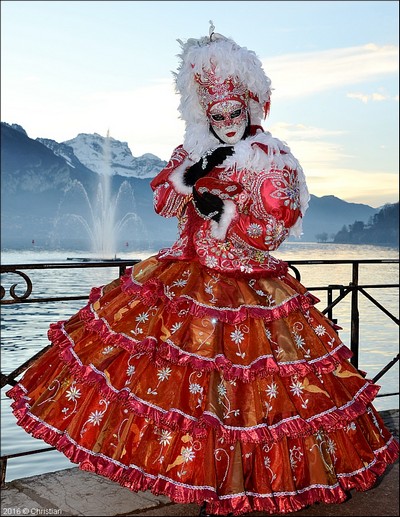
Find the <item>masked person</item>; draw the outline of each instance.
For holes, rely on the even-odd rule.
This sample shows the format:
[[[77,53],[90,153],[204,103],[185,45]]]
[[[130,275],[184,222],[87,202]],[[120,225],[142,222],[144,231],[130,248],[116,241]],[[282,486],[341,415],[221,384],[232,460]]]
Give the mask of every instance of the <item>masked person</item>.
[[[379,389],[348,362],[351,352],[340,340],[331,322],[313,306],[317,301],[287,270],[287,264],[270,255],[289,235],[299,236],[309,197],[302,169],[286,145],[263,130],[260,123],[270,110],[270,83],[255,53],[212,31],[210,36],[181,43],[180,65],[174,80],[181,99],[179,109],[186,126],[183,145],[177,147],[165,169],[152,181],[155,209],[161,216],[178,218],[179,238],[172,246],[132,267],[121,279],[92,290],[88,304],[67,321],[52,324],[48,335],[54,346],[27,371],[18,385],[9,391],[18,423],[30,433],[55,446],[80,467],[107,477],[132,490],[148,490],[169,496],[173,502],[202,504],[201,515],[241,514],[250,512],[289,513],[316,502],[341,503],[350,489],[368,490],[398,454],[398,445],[371,404]]]

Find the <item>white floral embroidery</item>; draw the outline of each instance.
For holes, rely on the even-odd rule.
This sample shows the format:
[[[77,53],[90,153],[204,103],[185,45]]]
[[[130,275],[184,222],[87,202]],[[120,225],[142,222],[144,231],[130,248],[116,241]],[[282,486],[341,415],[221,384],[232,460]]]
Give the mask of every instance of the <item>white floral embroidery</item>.
[[[183,279],[179,279],[175,281],[172,284],[172,286],[181,287],[183,287],[187,284],[187,280]]]
[[[199,343],[198,348],[197,346],[196,352],[200,350],[203,346],[205,344],[209,344],[209,341],[211,337],[215,332],[216,327],[215,326],[217,321],[214,317],[211,320],[207,318],[203,318],[201,321],[201,326],[206,330],[204,331],[199,329],[198,333]]]
[[[80,398],[81,397],[81,393],[79,389],[75,386],[75,381],[71,386],[69,390],[66,391],[66,398],[71,401],[75,401],[75,400]]]
[[[336,447],[332,440],[328,438],[328,442],[326,442],[324,438],[324,434],[322,430],[320,430],[315,434],[316,440],[320,443],[316,443],[309,449],[311,452],[314,447],[317,447],[319,450],[321,458],[326,468],[333,474],[334,470],[332,464],[326,460],[330,460],[330,455],[328,459],[324,456],[323,445],[327,444],[327,452],[335,451]],[[334,460],[336,463],[336,458],[334,455]]]
[[[212,275],[212,277],[208,282],[204,283],[204,288],[205,292],[211,296],[210,301],[210,303],[215,303],[217,302],[217,298],[215,296],[214,291],[214,287],[219,281],[219,277],[217,276]]]
[[[172,371],[169,367],[165,367],[165,368],[159,370],[157,376],[160,381],[163,381],[169,378],[172,372]]]
[[[160,434],[158,441],[163,446],[169,445],[171,441],[172,437],[171,432],[167,430],[163,429],[161,429],[159,434]]]
[[[193,375],[194,376],[198,377],[196,378],[200,378],[203,376],[203,372],[200,371],[198,372],[195,372],[195,371],[190,374],[189,379],[189,392],[194,395],[199,394],[198,398],[197,399],[197,403],[196,408],[200,408],[202,403],[203,388],[200,384],[196,382],[192,382]]]
[[[189,389],[190,393],[194,394],[199,393],[201,393],[203,389],[199,384],[195,383],[189,385]]]
[[[270,484],[277,476],[273,471],[271,467],[271,461],[270,457],[266,455],[265,457],[264,455],[264,464],[265,468],[271,473]],[[267,454],[271,451],[275,444],[269,445],[267,444],[263,446],[263,451]]]
[[[178,322],[174,324],[173,324],[171,328],[171,333],[173,334],[179,330],[182,326],[182,322]]]
[[[303,330],[304,326],[300,322],[296,322],[293,326],[293,330],[292,332],[297,348],[302,350],[305,358],[309,358],[311,357],[310,353],[310,349],[306,349],[305,346],[305,342],[304,338],[297,332]]]
[[[162,464],[164,460],[165,456],[163,453],[164,453],[165,447],[166,447],[170,444],[172,439],[172,435],[171,431],[164,429],[159,429],[157,426],[154,431],[155,434],[158,435],[158,441],[160,444],[160,451],[158,456],[153,462],[153,463],[157,463],[158,462]]]
[[[135,319],[137,322],[142,323],[148,321],[149,317],[148,313],[146,312],[147,313],[142,313],[138,315]]]
[[[134,365],[129,365],[127,369],[126,373],[128,376],[132,376],[135,373],[136,369]]]
[[[294,446],[289,450],[291,469],[295,469],[303,456],[303,454],[299,446]],[[292,479],[296,480],[296,476],[294,474]]]
[[[78,400],[81,396],[81,392],[79,388],[76,387],[76,381],[73,381],[69,389],[65,391],[66,395],[66,400],[71,401],[75,404],[74,405],[72,412],[70,413],[71,408],[69,407],[64,407],[61,412],[65,414],[64,419],[68,418],[69,417],[77,411]]]
[[[297,376],[292,377],[292,382],[290,386],[290,389],[294,395],[299,397],[300,398],[302,403],[301,406],[303,408],[307,408],[309,400],[307,399],[304,400],[302,395],[303,395],[304,386],[303,385],[301,381],[297,380]]]
[[[102,352],[103,355],[107,355],[108,354],[114,350],[114,347],[112,346],[108,346],[104,348]]]
[[[99,400],[99,405],[101,405],[105,404],[106,408],[102,411],[96,409],[95,411],[91,412],[88,418],[84,424],[81,430],[80,435],[81,436],[86,432],[86,428],[87,424],[99,425],[100,424],[105,413],[106,412],[109,405],[109,402],[104,399]]]
[[[227,392],[225,385],[224,385],[222,380],[218,386],[217,385],[217,390],[220,397],[225,397]]]
[[[250,237],[255,238],[260,237],[262,234],[262,226],[256,223],[251,223],[248,227],[246,231],[246,232]]]
[[[232,410],[231,408],[231,404],[229,399],[227,396],[227,390],[224,384],[225,383],[222,379],[220,383],[217,387],[218,396],[218,400],[219,404],[223,406],[226,410],[223,416],[224,419],[228,419],[232,414],[237,417],[240,413],[239,409]],[[235,381],[230,381],[230,384],[235,385]]]
[[[381,428],[380,427],[376,417],[371,408],[369,407],[367,410],[367,412],[371,417],[375,426],[376,426],[379,431],[379,433],[382,437],[384,436]]]
[[[274,345],[274,351],[276,355],[276,358],[279,359],[280,357],[284,352],[284,351],[278,344],[278,343],[272,340],[272,335],[271,331],[267,328],[264,328],[264,331],[267,338],[270,341],[271,345]]]
[[[218,261],[216,257],[212,256],[207,256],[205,262],[207,267],[212,268],[214,268],[218,266]]]
[[[143,329],[139,326],[142,324],[148,321],[149,319],[150,314],[154,315],[157,311],[157,310],[156,306],[151,306],[147,311],[142,313],[137,316],[136,316],[135,320],[137,323],[136,327],[130,331],[134,336],[138,335],[143,334]]]
[[[276,383],[274,382],[273,382],[269,385],[267,385],[267,389],[265,390],[269,398],[276,398],[278,393],[278,388]]]
[[[296,380],[297,381],[292,381],[292,383],[290,386],[290,388],[294,395],[299,396],[301,396],[304,388],[301,382]]]
[[[99,425],[104,415],[103,412],[99,411],[100,410],[96,410],[90,414],[88,421],[94,425]]]
[[[334,462],[334,464],[337,460],[336,456],[335,455],[336,449],[336,445],[334,441],[330,438],[328,438],[327,443],[327,451],[333,456]]]
[[[183,458],[185,463],[186,463],[193,460],[195,457],[195,452],[194,452],[192,447],[183,447],[181,450],[181,454]]]
[[[244,334],[249,332],[249,328],[245,325],[241,325],[239,326],[235,325],[235,329],[230,335],[231,340],[237,345],[238,350],[235,354],[243,359],[246,355],[246,353],[242,351],[240,345],[244,339]]]
[[[239,344],[243,341],[244,337],[243,333],[238,329],[236,327],[235,331],[231,332],[230,336],[231,336],[232,341],[236,342],[235,343],[235,344]]]
[[[322,335],[326,334],[326,330],[324,326],[322,325],[318,325],[318,326],[314,328],[315,333],[319,336],[324,336]]]
[[[160,380],[154,389],[148,387],[147,394],[153,395],[157,395],[158,394],[157,390],[161,382],[168,380],[172,372],[171,368],[167,367],[158,370],[157,377]]]

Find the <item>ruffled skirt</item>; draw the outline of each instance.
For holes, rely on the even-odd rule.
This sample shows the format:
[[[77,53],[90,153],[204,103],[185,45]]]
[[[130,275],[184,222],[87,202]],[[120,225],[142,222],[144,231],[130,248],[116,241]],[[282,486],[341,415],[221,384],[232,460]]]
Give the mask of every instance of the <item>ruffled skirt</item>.
[[[149,490],[156,494],[164,494],[179,503],[207,503],[207,511],[216,514],[257,512],[284,513],[295,511],[315,502],[336,503],[343,502],[349,489],[368,490],[398,454],[398,445],[371,404],[379,388],[366,379],[348,362],[351,352],[340,340],[330,321],[314,307],[316,299],[288,273],[280,277],[240,278],[217,273],[194,262],[178,261],[160,261],[152,257],[128,270],[123,277],[91,292],[89,303],[71,318],[51,325],[48,336],[53,345],[25,374],[19,383],[8,392],[19,424],[28,432],[54,446],[82,469],[105,476],[134,491]]]

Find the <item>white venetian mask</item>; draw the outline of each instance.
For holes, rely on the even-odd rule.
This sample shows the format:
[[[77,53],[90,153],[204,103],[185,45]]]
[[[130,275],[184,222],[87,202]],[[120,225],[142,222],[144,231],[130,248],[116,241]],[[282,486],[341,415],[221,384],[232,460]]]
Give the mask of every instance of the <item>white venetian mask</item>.
[[[225,143],[233,145],[241,140],[245,132],[248,119],[246,106],[241,102],[234,100],[227,100],[225,101],[221,101],[213,105],[209,111],[208,116],[211,126],[218,137]]]

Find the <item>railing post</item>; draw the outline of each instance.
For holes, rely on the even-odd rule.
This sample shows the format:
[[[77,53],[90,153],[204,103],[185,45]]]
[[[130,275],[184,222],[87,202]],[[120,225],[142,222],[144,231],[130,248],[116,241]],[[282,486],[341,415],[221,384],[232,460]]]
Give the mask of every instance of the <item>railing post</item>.
[[[359,271],[359,263],[355,260],[352,265],[352,281],[350,285],[352,286],[351,307],[351,351],[353,352],[353,356],[350,362],[358,369],[359,359],[359,320],[358,297]]]
[[[7,463],[7,459],[5,458],[3,459],[1,459],[1,487],[4,488],[5,484],[6,475]]]

